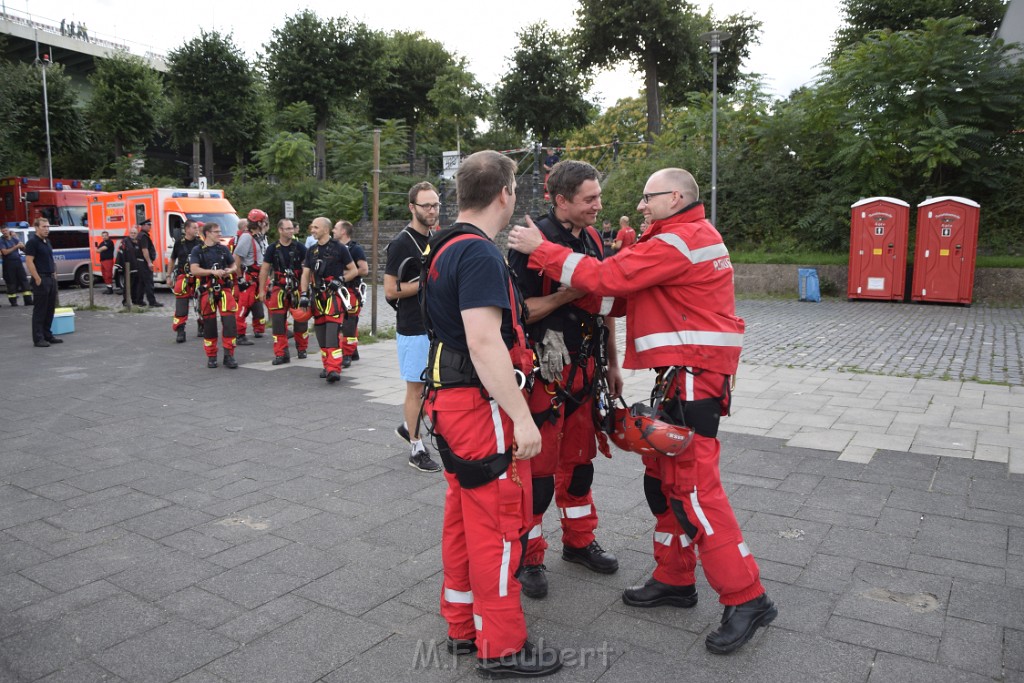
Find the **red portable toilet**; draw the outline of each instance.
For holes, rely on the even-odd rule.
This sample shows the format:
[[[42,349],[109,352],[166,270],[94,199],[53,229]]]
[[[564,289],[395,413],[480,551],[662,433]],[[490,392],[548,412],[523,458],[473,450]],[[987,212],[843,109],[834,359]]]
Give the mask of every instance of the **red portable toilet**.
[[[904,298],[909,224],[909,203],[890,197],[874,197],[860,200],[851,206],[851,231],[848,276],[848,299],[900,300]]]
[[[927,200],[918,205],[915,257],[911,297],[913,301],[941,302],[968,304],[972,301],[980,210],[980,205],[974,201],[960,197],[945,196]]]

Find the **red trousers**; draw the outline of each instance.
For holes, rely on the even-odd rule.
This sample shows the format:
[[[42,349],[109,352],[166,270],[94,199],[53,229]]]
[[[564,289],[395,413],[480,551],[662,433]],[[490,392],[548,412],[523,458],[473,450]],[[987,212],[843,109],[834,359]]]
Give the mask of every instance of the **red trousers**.
[[[255,280],[243,291],[239,288],[235,288],[238,292],[238,309],[236,314],[238,335],[244,335],[247,331],[247,318],[251,312],[253,316],[253,328],[254,332],[262,334],[265,330],[266,318],[262,302],[256,300],[258,285]]]
[[[527,638],[526,623],[520,600],[521,587],[516,575],[522,559],[522,538],[528,528],[532,500],[530,460],[515,461],[501,477],[477,488],[463,489],[453,474],[445,472],[449,487],[446,494],[442,544],[442,555],[444,579],[441,597],[441,614],[448,624],[448,636],[457,639],[476,639],[479,658],[495,658],[519,652]],[[426,410],[432,415],[435,432],[443,436],[454,453],[465,459],[476,460],[505,450],[511,442],[513,431],[512,421],[493,401],[484,399],[478,388],[458,388],[438,391],[427,400]]]
[[[719,471],[720,443],[716,436],[695,434],[688,450],[678,457],[644,456],[645,472],[645,493],[656,520],[653,543],[656,566],[653,575],[656,580],[672,585],[693,585],[697,549],[706,578],[723,605],[739,605],[766,592],[759,579],[759,567],[743,540],[741,531],[722,484]],[[670,396],[678,387],[681,400],[689,402],[721,397],[726,377],[718,373],[704,372],[697,375],[681,372],[668,390]],[[717,418],[711,430],[717,435]]]
[[[172,329],[176,331],[182,328],[187,322],[189,310],[189,306],[195,290],[195,278],[184,274],[178,274],[172,284],[172,292],[175,297],[175,309],[172,321]]]
[[[114,262],[113,258],[108,260],[101,260],[100,265],[103,281],[109,287],[113,287],[113,270]]]
[[[270,314],[273,337],[274,356],[285,356],[288,352],[287,325],[287,317],[290,312],[295,322],[294,327],[294,338],[296,350],[305,352],[308,348],[309,340],[308,322],[310,315],[308,311],[292,307],[291,297],[283,288],[277,285],[271,285],[266,298],[267,306]]]
[[[343,352],[340,346],[340,331],[345,318],[346,307],[338,293],[328,290],[315,294],[312,302],[315,333],[321,350],[321,358],[324,369],[328,372],[334,372],[341,373],[342,367]]]
[[[349,309],[346,314],[346,318],[342,326],[340,343],[344,356],[349,357],[353,356],[358,350],[358,328],[359,314],[362,307],[357,300],[354,303],[354,308]]]
[[[237,304],[230,288],[225,288],[219,293],[207,291],[202,294],[200,300],[200,310],[204,323],[204,349],[208,358],[215,358],[217,354],[217,317],[221,317],[222,325],[222,346],[226,355],[233,355],[236,343],[235,339],[237,335],[235,314],[237,310]]]
[[[568,402],[560,408],[554,421],[547,419],[541,424],[542,452],[531,460],[533,473],[535,502],[524,563],[528,565],[542,564],[548,545],[543,535],[542,520],[550,500],[553,476],[554,501],[559,509],[563,544],[576,548],[584,548],[594,541],[598,519],[592,496],[593,461],[597,452],[595,427],[592,415],[592,398],[588,395],[578,407],[572,408]],[[552,386],[537,380],[529,396],[531,413],[537,414],[549,408],[554,395]],[[584,384],[584,372],[578,368],[573,379],[572,393],[581,394]],[[586,371],[586,378],[593,378],[594,359],[590,359]],[[563,386],[568,382],[572,365],[563,369]]]

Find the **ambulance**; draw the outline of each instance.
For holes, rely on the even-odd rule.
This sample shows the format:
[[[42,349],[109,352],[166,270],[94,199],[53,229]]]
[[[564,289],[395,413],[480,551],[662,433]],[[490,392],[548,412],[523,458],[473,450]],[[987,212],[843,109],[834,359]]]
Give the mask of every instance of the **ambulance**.
[[[150,188],[90,194],[88,202],[88,220],[93,271],[97,277],[101,274],[98,247],[102,231],[107,231],[116,244],[127,235],[131,227],[141,224],[146,219],[152,220],[151,236],[157,255],[153,268],[155,282],[168,285],[165,275],[171,268],[170,255],[174,243],[182,234],[185,221],[191,219],[204,224],[213,222],[220,225],[222,242],[234,241],[238,228],[238,216],[222,190],[205,189]]]

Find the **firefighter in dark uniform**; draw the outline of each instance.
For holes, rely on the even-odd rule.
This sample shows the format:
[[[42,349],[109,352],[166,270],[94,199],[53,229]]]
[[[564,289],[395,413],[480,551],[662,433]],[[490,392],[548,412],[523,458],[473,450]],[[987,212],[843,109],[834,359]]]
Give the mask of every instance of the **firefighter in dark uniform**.
[[[563,666],[559,651],[528,640],[518,578],[526,533],[532,521],[530,459],[541,450],[541,438],[521,389],[534,364],[522,327],[523,303],[494,238],[508,224],[516,199],[515,162],[491,150],[468,156],[457,173],[459,215],[454,225],[431,238],[420,289],[430,347],[426,376],[428,390],[424,410],[431,418],[447,480],[442,541],[443,582],[440,613],[448,625],[448,650],[454,654],[476,653],[478,673],[485,678],[536,677],[552,674]]]
[[[559,510],[562,532],[563,560],[578,563],[597,573],[611,574],[618,570],[617,557],[603,549],[595,539],[598,517],[591,490],[599,439],[604,453],[610,456],[605,435],[597,430],[594,411],[611,411],[610,400],[620,392],[622,382],[617,360],[613,320],[603,315],[624,313],[624,301],[612,312],[613,301],[566,288],[528,266],[528,256],[509,251],[509,266],[515,272],[529,311],[527,332],[537,351],[540,375],[531,392],[530,405],[543,438],[544,448],[533,464],[534,488],[534,524],[530,531],[521,579],[524,595],[537,599],[545,597],[549,589],[544,561],[547,545],[541,522],[553,498]],[[593,226],[601,206],[598,170],[584,162],[568,160],[555,164],[547,180],[553,207],[537,224],[549,241],[567,246],[575,253],[602,259],[602,240]]]
[[[308,249],[302,271],[300,308],[312,309],[315,333],[320,347],[323,366],[322,376],[331,384],[340,380],[343,353],[340,347],[339,335],[347,311],[351,306],[352,295],[347,285],[358,277],[358,270],[347,248],[331,236],[332,223],[325,217],[318,217],[311,222],[310,232],[318,240]]]
[[[348,311],[341,332],[342,336],[341,345],[343,352],[342,368],[348,368],[353,361],[359,360],[358,349],[358,327],[359,315],[364,305],[366,287],[361,278],[368,276],[369,271],[365,251],[361,245],[357,243],[353,237],[354,228],[350,222],[345,220],[340,220],[334,225],[333,234],[334,238],[347,247],[357,267],[359,276],[350,284],[350,290],[354,295],[352,306]]]
[[[301,274],[306,252],[304,245],[294,240],[296,229],[291,219],[281,219],[277,225],[279,240],[267,248],[260,271],[257,301],[265,296],[271,320],[274,354],[273,366],[290,362],[288,343],[287,317],[290,312],[294,321],[294,338],[298,359],[306,359],[309,338],[308,321],[311,316],[310,310],[299,308]]]
[[[226,368],[235,369],[238,365],[234,357],[235,341],[237,334],[236,312],[238,306],[233,294],[233,282],[237,269],[233,256],[228,248],[219,243],[221,231],[220,224],[210,222],[201,227],[204,243],[194,248],[189,258],[191,274],[197,278],[200,301],[200,312],[204,327],[204,347],[208,360],[207,367],[217,368],[217,316],[222,320],[222,343],[224,351],[223,361]]]
[[[196,221],[189,219],[184,224],[182,237],[175,241],[171,253],[172,270],[166,281],[172,283],[172,291],[175,297],[175,307],[172,322],[172,328],[176,333],[176,343],[182,343],[186,341],[186,328],[190,304],[195,293],[196,282],[195,277],[191,275],[189,259],[192,251],[203,242],[198,235],[199,226]],[[198,320],[198,334],[201,338],[203,332],[203,322]]]

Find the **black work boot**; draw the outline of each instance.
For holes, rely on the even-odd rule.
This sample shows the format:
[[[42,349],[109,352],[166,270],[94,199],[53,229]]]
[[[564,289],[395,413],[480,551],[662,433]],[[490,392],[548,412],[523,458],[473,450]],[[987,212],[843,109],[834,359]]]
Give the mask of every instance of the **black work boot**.
[[[326,379],[327,377],[327,370],[325,369],[320,372],[319,377],[322,379]]]
[[[285,355],[283,356],[275,356],[271,364],[275,366],[279,365],[286,364],[290,362],[290,356]]]
[[[568,546],[563,546],[563,560],[576,563],[582,564],[594,572],[605,574],[613,574],[619,569],[618,559],[612,554],[603,550],[596,539],[587,546],[583,548],[575,548]]]
[[[622,601],[629,606],[646,608],[666,605],[683,608],[692,608],[698,603],[698,597],[694,585],[675,586],[663,583],[651,577],[643,586],[636,586],[628,588],[622,593]]]
[[[306,351],[297,351],[297,358],[300,359],[306,359],[308,355]]]
[[[477,648],[475,639],[455,639],[449,636],[446,641],[447,651],[453,655],[467,655],[477,652]]]
[[[216,357],[210,357],[208,358],[207,367],[210,368],[217,368],[218,366],[218,362]]]
[[[236,337],[236,345],[254,345],[254,342],[250,340],[247,336],[243,334]]]
[[[340,381],[341,375],[337,371],[332,371],[327,373],[325,380],[329,383],[334,383]]]
[[[186,340],[186,333],[184,325],[177,330],[176,343],[184,343]]]
[[[344,356],[342,360],[342,367],[345,368],[349,368],[351,365],[352,360],[350,356]]]
[[[738,649],[752,638],[757,628],[768,625],[778,616],[778,610],[765,593],[761,596],[737,606],[727,606],[724,611],[719,628],[706,637],[706,649],[714,654],[728,654]]]
[[[519,575],[518,579],[521,585],[523,594],[530,598],[539,599],[546,597],[548,590],[548,580],[546,576],[546,567],[543,563],[536,565],[524,565]]]
[[[542,644],[538,646],[526,640],[522,649],[517,653],[497,658],[483,659],[478,659],[477,672],[480,677],[486,679],[496,679],[514,677],[538,677],[550,675],[561,669],[563,664],[560,651]]]
[[[224,367],[231,369],[238,369],[238,364],[233,355],[225,354],[223,359]]]

